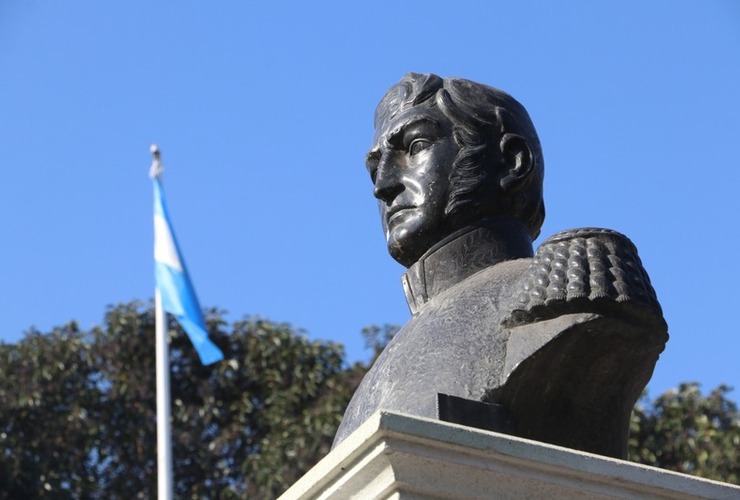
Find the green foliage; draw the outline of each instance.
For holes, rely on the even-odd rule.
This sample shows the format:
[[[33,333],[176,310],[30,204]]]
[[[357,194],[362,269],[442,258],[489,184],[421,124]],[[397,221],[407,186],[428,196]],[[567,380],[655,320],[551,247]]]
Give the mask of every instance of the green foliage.
[[[100,443],[100,435],[97,428],[88,424],[100,416],[102,395],[94,380],[95,371],[86,334],[80,332],[75,322],[44,335],[32,330],[19,345],[0,344],[0,402],[0,494],[10,498],[37,497],[64,489],[77,498],[88,496],[95,488],[100,476],[90,457],[90,452]]]
[[[707,396],[703,396],[698,383],[684,383],[676,390],[668,391],[653,402],[643,398],[633,410],[629,443],[629,459],[640,463],[735,484],[740,484],[740,459],[737,451],[740,446],[740,415],[736,404],[725,397],[732,390],[724,385],[717,387]]]
[[[52,496],[63,498],[154,498],[156,494],[156,441],[154,327],[153,311],[135,303],[109,308],[103,326],[82,333],[74,323],[45,335],[33,331],[15,345],[0,344],[0,497],[10,498]],[[228,328],[219,311],[212,310],[206,315],[211,337],[224,351],[226,361],[210,366],[202,366],[189,342],[174,321],[169,323],[171,347],[171,381],[174,487],[176,496],[183,498],[274,498],[327,453],[344,410],[365,369],[361,365],[345,369],[343,349],[339,344],[311,341],[286,325],[257,319],[241,321]]]

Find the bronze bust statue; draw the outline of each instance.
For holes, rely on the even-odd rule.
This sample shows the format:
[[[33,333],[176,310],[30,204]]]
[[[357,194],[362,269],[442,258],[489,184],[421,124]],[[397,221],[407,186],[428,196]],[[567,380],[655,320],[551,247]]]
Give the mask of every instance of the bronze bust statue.
[[[552,236],[533,252],[532,241],[538,236],[545,214],[542,190],[544,164],[538,136],[525,108],[505,92],[468,80],[410,73],[388,90],[375,111],[375,135],[366,162],[378,201],[389,254],[408,269],[401,279],[412,316],[383,351],[356,391],[335,438],[335,446],[378,409],[455,421],[595,453],[624,458],[630,413],[667,340],[667,327],[653,289],[632,243],[624,236],[612,230],[589,228],[565,231]]]

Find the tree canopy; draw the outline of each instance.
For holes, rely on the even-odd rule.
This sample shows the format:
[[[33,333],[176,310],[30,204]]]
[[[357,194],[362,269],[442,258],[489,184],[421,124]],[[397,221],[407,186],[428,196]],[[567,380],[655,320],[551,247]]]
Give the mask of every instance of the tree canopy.
[[[740,447],[740,417],[736,403],[726,397],[732,388],[722,384],[704,397],[698,383],[682,383],[677,389],[668,391],[652,401],[646,398],[638,402],[632,414],[629,444],[629,460],[661,468],[740,485],[740,459],[737,451]]]
[[[131,303],[108,308],[102,325],[83,332],[74,322],[45,333],[29,331],[20,342],[0,346],[0,498],[53,496],[59,498],[153,498],[156,494],[156,460],[154,314],[149,304]],[[220,310],[212,309],[206,314],[210,336],[224,352],[225,361],[205,368],[174,320],[170,322],[172,428],[174,487],[178,498],[275,498],[327,453],[348,401],[369,365],[358,363],[348,367],[341,344],[310,339],[286,324],[250,318],[227,325]],[[740,482],[740,462],[735,451],[740,443],[740,420],[736,404],[727,398],[730,389],[724,385],[703,396],[697,384],[684,384],[652,401],[644,397],[633,412],[629,459],[650,465],[735,483]],[[362,332],[376,356],[396,331],[393,326],[369,327]]]
[[[154,317],[151,308],[135,303],[109,308],[103,325],[83,333],[74,322],[45,334],[32,330],[18,344],[0,344],[0,478],[0,489],[8,498],[39,497],[51,492],[61,498],[152,498],[156,496],[156,440],[154,338]],[[274,498],[328,452],[343,411],[363,370],[344,367],[343,346],[329,342],[312,341],[287,325],[252,318],[227,326],[220,311],[212,310],[206,314],[210,335],[223,351],[226,361],[204,368],[177,325],[170,321],[172,426],[174,489],[178,497]]]

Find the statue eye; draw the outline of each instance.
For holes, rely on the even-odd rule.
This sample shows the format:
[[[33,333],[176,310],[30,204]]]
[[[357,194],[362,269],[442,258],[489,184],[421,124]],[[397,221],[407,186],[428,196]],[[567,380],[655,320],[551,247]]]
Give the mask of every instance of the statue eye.
[[[426,149],[432,145],[432,142],[427,139],[422,138],[418,138],[411,142],[408,148],[409,155],[414,155]]]

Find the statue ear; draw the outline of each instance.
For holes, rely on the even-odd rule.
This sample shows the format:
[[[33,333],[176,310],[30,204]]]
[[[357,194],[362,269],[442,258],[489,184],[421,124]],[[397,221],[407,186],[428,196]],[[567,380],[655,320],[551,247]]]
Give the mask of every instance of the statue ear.
[[[528,142],[521,135],[507,133],[502,136],[500,143],[500,149],[502,153],[503,171],[503,175],[500,181],[500,185],[502,189],[507,190],[526,178],[532,170],[534,160],[532,150]]]

